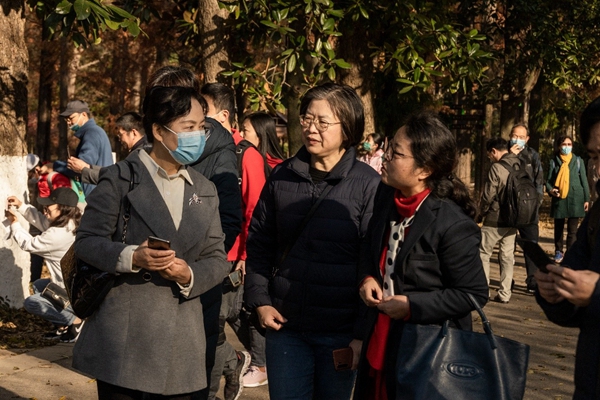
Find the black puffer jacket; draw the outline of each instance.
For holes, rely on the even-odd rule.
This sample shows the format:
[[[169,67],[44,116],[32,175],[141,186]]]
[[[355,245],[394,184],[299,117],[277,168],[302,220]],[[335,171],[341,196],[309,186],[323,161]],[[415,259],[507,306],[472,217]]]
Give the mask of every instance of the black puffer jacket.
[[[310,154],[303,147],[294,158],[284,161],[269,177],[253,215],[247,243],[247,251],[245,287],[245,300],[248,307],[253,308],[263,305],[272,305],[289,321],[283,326],[291,330],[330,333],[354,332],[355,338],[362,339],[362,330],[357,321],[359,306],[357,274],[359,249],[372,214],[373,200],[380,177],[368,164],[357,161],[354,149],[349,149],[321,183],[314,185],[309,173]],[[334,185],[302,232],[282,265],[278,265],[283,251],[305,216],[327,185]],[[269,286],[269,281],[275,266],[280,267]]]
[[[241,205],[241,195],[238,180],[237,158],[235,152],[235,144],[231,135],[217,120],[206,117],[206,125],[210,132],[210,136],[206,143],[204,152],[197,162],[191,166],[215,184],[219,199],[219,212],[225,238],[225,253],[230,250],[237,236],[241,231],[242,218]]]

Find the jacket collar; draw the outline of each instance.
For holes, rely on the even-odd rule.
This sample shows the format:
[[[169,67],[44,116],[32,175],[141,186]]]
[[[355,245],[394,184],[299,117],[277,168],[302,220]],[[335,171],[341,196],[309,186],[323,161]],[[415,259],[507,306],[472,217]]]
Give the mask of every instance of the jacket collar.
[[[325,179],[328,183],[330,183],[344,179],[349,173],[355,163],[359,161],[356,160],[356,153],[355,148],[351,147],[346,150],[341,159],[327,175]],[[308,180],[312,180],[310,174],[310,160],[311,156],[304,145],[289,162],[288,167],[290,169],[298,175]]]
[[[211,155],[219,152],[228,147],[230,147],[232,151],[235,151],[235,145],[231,133],[224,128],[219,122],[209,117],[206,117],[205,125],[205,129],[210,131],[210,137],[206,142],[204,150],[199,159],[191,165],[196,165],[200,163],[205,159]]]
[[[84,136],[87,131],[92,129],[97,126],[94,119],[90,118],[84,125],[82,125],[78,131],[74,133],[74,136],[80,139]]]

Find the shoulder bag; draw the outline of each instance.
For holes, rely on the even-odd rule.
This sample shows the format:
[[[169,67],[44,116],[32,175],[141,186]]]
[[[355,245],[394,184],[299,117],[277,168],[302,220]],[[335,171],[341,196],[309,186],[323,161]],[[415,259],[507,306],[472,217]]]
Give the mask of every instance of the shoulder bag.
[[[93,314],[114,285],[115,275],[99,269],[82,261],[75,256],[73,244],[61,260],[61,268],[65,284],[74,312],[79,318],[84,319]],[[130,217],[130,211],[131,205],[126,195],[124,198],[125,210],[122,216],[124,221],[121,241],[125,243],[128,221]],[[134,172],[132,164],[126,161],[130,170],[129,192],[133,189],[134,183]]]
[[[42,292],[41,291],[41,296],[45,298],[51,302],[58,310],[64,309],[70,305],[70,301],[68,296],[66,290],[55,283],[49,282]]]
[[[403,329],[396,366],[396,399],[428,400],[437,399],[502,400],[522,399],[524,394],[529,353],[529,346],[512,340],[495,336],[492,331],[491,326],[481,307],[472,295],[467,294],[481,318],[485,333],[480,333],[450,328],[447,321],[442,325],[422,325],[406,323]]]

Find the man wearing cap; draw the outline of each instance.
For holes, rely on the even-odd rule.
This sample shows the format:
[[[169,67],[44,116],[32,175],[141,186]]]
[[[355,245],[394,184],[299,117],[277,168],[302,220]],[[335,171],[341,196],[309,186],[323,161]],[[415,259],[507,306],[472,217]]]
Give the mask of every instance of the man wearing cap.
[[[90,115],[88,104],[80,100],[73,100],[67,104],[67,108],[59,115],[65,117],[68,125],[75,135],[80,141],[75,153],[75,156],[90,165],[94,165],[102,167],[111,165],[113,164],[112,151],[108,137],[105,131],[95,123],[94,119]],[[83,189],[86,197],[96,186],[88,183],[82,183]]]
[[[118,131],[117,136],[123,147],[130,152],[142,148],[148,148],[152,146],[148,143],[142,123],[142,116],[135,112],[128,112],[119,117],[115,122]],[[96,165],[92,165],[76,157],[70,156],[67,164],[68,168],[77,173],[81,173],[81,182],[85,183],[98,184],[101,166]]]

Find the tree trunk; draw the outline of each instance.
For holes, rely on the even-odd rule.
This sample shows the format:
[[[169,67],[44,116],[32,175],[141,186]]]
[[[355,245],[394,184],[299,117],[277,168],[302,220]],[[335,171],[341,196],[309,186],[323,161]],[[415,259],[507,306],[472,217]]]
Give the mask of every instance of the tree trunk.
[[[15,195],[22,199],[27,199],[27,177],[25,157],[27,152],[26,129],[28,111],[27,106],[28,56],[25,40],[25,2],[16,0],[0,0],[0,60],[0,116],[0,198],[4,200],[10,195]],[[0,242],[0,292],[4,300],[14,307],[21,307],[28,289],[29,273],[29,254],[19,249],[14,240]]]
[[[51,131],[52,97],[54,78],[54,59],[51,49],[55,43],[49,42],[47,31],[43,28],[40,46],[41,50],[40,61],[38,102],[37,117],[38,123],[36,133],[36,152],[39,156],[41,160],[50,160],[52,153],[50,137]]]
[[[230,13],[225,9],[220,9],[217,0],[199,0],[199,33],[202,39],[201,52],[202,56],[201,65],[202,71],[204,75],[204,81],[208,83],[219,81],[219,73],[230,68],[230,62],[226,44],[228,40],[225,28],[225,22]]]
[[[59,74],[60,78],[59,97],[59,109],[61,113],[65,109],[69,100],[69,93],[68,93],[70,82],[70,57],[72,53],[71,49],[72,45],[67,37],[62,37],[60,40],[61,49]],[[65,118],[59,118],[59,140],[58,155],[59,159],[64,160],[68,159],[68,135],[67,126]]]
[[[478,199],[484,185],[490,165],[487,155],[486,143],[492,136],[492,128],[494,108],[493,104],[485,104],[485,122],[481,137],[477,172],[475,184],[475,192],[478,194],[476,198]]]
[[[302,134],[299,122],[300,118],[300,103],[302,92],[302,76],[300,71],[296,70],[294,72],[288,75],[288,82],[290,85],[289,89],[287,90],[283,99],[285,105],[288,111],[288,117],[287,130],[290,156],[293,156],[303,145],[301,137]]]

